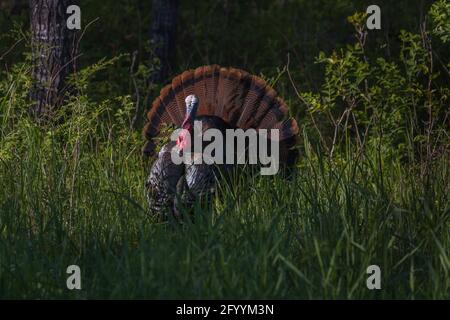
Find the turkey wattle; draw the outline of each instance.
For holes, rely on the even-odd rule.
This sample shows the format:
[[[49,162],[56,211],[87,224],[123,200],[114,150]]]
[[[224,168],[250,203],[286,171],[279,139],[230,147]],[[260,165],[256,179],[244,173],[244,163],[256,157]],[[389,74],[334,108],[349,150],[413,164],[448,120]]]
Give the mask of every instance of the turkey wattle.
[[[147,196],[150,208],[153,213],[161,213],[167,210],[178,215],[180,204],[189,206],[196,198],[209,195],[214,189],[216,179],[217,165],[197,164],[174,164],[171,159],[171,152],[174,147],[181,153],[186,147],[186,135],[193,132],[194,121],[201,121],[203,131],[213,127],[223,132],[228,128],[253,129],[279,129],[279,149],[280,163],[292,164],[298,155],[294,146],[298,132],[297,122],[288,116],[288,108],[285,102],[278,96],[274,89],[267,85],[263,79],[239,69],[229,68],[222,68],[216,65],[211,65],[184,72],[173,79],[171,83],[162,89],[159,96],[155,99],[147,116],[148,120],[143,132],[148,141],[143,149],[145,155],[154,155],[155,147],[154,138],[159,136],[162,123],[173,124],[182,129],[177,141],[166,144],[161,150],[152,166],[146,182]]]

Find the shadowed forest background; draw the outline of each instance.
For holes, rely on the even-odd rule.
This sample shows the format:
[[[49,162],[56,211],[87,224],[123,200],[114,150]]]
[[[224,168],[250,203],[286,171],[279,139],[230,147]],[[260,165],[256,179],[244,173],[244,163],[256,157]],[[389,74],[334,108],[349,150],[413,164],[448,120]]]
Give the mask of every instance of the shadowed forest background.
[[[450,4],[446,1],[275,0],[271,1],[176,1],[175,26],[172,43],[163,62],[152,39],[160,1],[80,1],[82,29],[76,33],[78,52],[72,75],[68,74],[66,91],[47,115],[36,113],[34,66],[29,1],[0,1],[0,298],[406,298],[449,299],[450,128],[449,109],[450,27]],[[262,77],[285,99],[300,128],[298,147],[301,155],[294,169],[283,175],[266,177],[244,171],[229,183],[220,184],[212,205],[195,204],[195,223],[156,222],[149,216],[143,186],[152,159],[143,158],[141,149],[145,142],[141,132],[147,110],[163,85],[182,71],[209,64],[237,67]],[[78,264],[82,271],[82,291],[66,289],[66,266]],[[367,30],[365,11],[371,3],[381,7],[381,30]],[[382,290],[368,290],[366,267],[375,264],[382,268]]]

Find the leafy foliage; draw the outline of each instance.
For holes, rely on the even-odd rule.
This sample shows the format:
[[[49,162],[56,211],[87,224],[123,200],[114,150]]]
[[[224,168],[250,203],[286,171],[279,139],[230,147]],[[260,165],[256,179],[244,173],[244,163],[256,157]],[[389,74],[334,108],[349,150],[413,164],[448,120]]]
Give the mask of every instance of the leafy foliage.
[[[450,39],[450,3],[444,0],[440,0],[435,3],[431,6],[430,12],[430,16],[433,22],[433,33],[441,39],[445,43],[449,41]]]
[[[71,80],[77,91],[58,112],[58,122],[38,123],[29,116],[30,63],[25,19],[17,16],[14,30],[0,37],[4,48],[17,44],[8,54],[1,52],[0,95],[0,298],[425,298],[449,299],[450,183],[448,53],[448,5],[444,0],[433,3],[426,22],[417,27],[415,8],[410,1],[382,2],[383,31],[365,31],[364,14],[352,12],[364,10],[364,1],[232,1],[182,2],[177,63],[179,70],[205,63],[232,65],[260,74],[282,94],[301,125],[301,160],[285,179],[280,176],[267,177],[240,170],[230,183],[221,182],[211,207],[195,203],[195,223],[159,223],[148,217],[143,186],[149,163],[141,158],[142,136],[133,127],[137,98],[146,106],[159,87],[146,81],[155,64],[145,37],[148,24],[149,2],[137,1],[102,3],[86,0],[83,13],[89,22],[101,15],[102,23],[92,22],[81,43],[85,58],[84,65]],[[66,266],[78,263],[83,271],[82,291],[70,291],[65,288]],[[366,267],[377,263],[382,269],[382,290],[370,291],[365,287]],[[10,18],[0,14],[0,25],[3,29]],[[396,19],[400,7],[405,14],[402,19]]]

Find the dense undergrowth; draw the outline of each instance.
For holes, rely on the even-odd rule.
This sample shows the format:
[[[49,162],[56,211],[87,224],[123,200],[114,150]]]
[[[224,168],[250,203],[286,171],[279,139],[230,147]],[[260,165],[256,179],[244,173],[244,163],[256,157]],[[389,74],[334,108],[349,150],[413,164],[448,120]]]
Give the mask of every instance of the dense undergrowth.
[[[295,71],[287,65],[265,78],[281,91],[301,125],[300,160],[288,177],[251,175],[243,171],[230,183],[221,182],[211,207],[195,204],[195,223],[155,222],[148,216],[143,183],[150,163],[141,156],[142,136],[130,128],[135,109],[135,101],[131,95],[114,94],[115,87],[101,76],[112,72],[129,56],[123,55],[87,66],[72,80],[78,91],[58,112],[61,120],[56,123],[39,123],[29,116],[30,62],[27,54],[0,75],[0,298],[444,298],[449,298],[450,279],[449,270],[450,161],[449,142],[449,57],[433,53],[433,47],[448,48],[450,7],[443,0],[431,7],[426,26],[418,33],[404,31],[400,34],[398,55],[373,57],[365,49],[364,15],[356,14],[348,18],[357,33],[355,43],[318,56],[316,62],[323,65],[324,75],[316,90],[302,90]],[[80,265],[82,272],[82,291],[66,289],[66,267],[72,264]],[[376,264],[382,269],[382,290],[367,290],[367,266]],[[149,67],[142,64],[139,72],[146,75]]]

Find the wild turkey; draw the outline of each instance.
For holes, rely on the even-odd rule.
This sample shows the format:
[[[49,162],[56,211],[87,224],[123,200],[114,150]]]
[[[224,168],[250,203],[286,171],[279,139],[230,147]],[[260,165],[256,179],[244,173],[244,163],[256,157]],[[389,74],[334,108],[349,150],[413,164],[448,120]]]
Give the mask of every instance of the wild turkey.
[[[280,163],[289,165],[296,161],[297,153],[294,146],[298,132],[297,122],[288,116],[288,106],[264,80],[256,76],[235,68],[222,68],[216,64],[186,71],[174,78],[171,83],[162,89],[159,96],[155,99],[147,116],[148,121],[143,130],[144,135],[147,141],[143,149],[143,153],[150,156],[154,155],[156,146],[153,140],[159,136],[162,124],[172,124],[183,129],[177,141],[169,143],[163,146],[151,168],[150,173],[146,181],[147,198],[152,212],[160,214],[164,211],[179,214],[176,204],[181,202],[186,205],[190,205],[196,198],[210,194],[214,189],[217,171],[217,166],[204,164],[174,164],[171,159],[171,152],[174,147],[182,151],[184,146],[184,134],[192,132],[194,121],[201,121],[204,131],[209,128],[215,128],[224,131],[229,128],[253,129],[279,129],[279,146]]]

